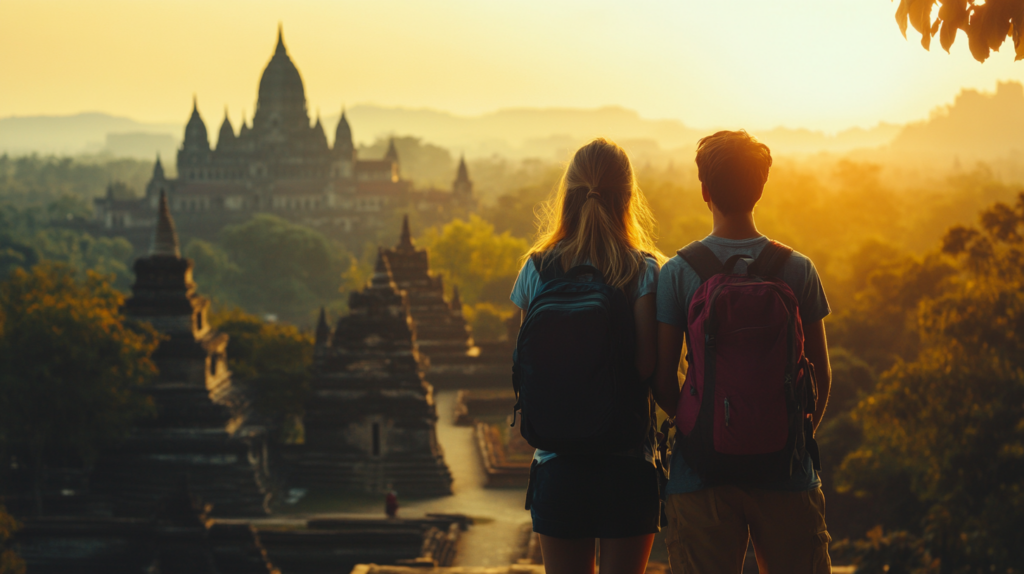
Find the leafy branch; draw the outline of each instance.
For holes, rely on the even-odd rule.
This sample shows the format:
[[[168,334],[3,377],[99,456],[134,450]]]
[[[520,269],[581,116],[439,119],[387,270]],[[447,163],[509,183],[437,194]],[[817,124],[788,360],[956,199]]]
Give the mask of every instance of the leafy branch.
[[[955,41],[958,31],[963,31],[967,36],[971,53],[977,61],[984,62],[990,55],[991,51],[998,51],[1008,37],[1012,39],[1016,60],[1024,59],[1024,43],[1021,38],[1024,27],[1024,0],[988,0],[980,3],[975,0],[900,0],[896,15],[896,20],[905,38],[907,33],[908,23],[922,35],[921,44],[926,50],[930,49],[932,38],[938,34],[941,47],[948,52]],[[931,20],[937,4],[939,8],[937,15]]]

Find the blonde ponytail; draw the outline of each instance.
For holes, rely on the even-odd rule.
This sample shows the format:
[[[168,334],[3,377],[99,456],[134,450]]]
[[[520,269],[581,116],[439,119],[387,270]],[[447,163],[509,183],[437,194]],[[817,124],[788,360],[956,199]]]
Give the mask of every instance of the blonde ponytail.
[[[661,266],[667,259],[654,244],[654,218],[636,181],[629,158],[621,146],[600,137],[579,149],[568,164],[555,194],[541,208],[541,228],[537,240],[525,257],[555,249],[555,261],[565,270],[587,261],[602,272],[607,283],[622,289],[633,280],[644,267],[642,252],[649,253]]]

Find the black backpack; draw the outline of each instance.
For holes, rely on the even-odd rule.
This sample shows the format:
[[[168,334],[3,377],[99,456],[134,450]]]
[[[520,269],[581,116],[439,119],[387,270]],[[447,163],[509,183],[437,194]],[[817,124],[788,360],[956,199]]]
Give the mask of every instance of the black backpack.
[[[513,410],[522,412],[521,434],[531,446],[556,453],[591,453],[625,451],[643,443],[651,428],[650,389],[640,378],[635,367],[635,329],[633,308],[625,291],[606,284],[600,271],[589,265],[580,265],[563,272],[557,259],[548,259],[535,254],[531,259],[541,278],[542,286],[531,302],[520,330],[513,359],[513,386],[518,400]]]

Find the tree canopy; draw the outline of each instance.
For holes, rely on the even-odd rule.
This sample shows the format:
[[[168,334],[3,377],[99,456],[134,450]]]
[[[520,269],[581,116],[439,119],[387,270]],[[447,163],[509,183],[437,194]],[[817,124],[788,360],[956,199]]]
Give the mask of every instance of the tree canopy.
[[[520,267],[520,259],[529,246],[525,240],[513,236],[508,232],[497,234],[492,224],[472,214],[467,221],[456,219],[439,229],[429,229],[421,240],[422,245],[428,249],[432,269],[444,276],[449,288],[457,284],[464,302],[471,305],[486,302],[502,304],[506,302]]]
[[[229,367],[237,381],[252,388],[252,409],[267,423],[278,440],[294,442],[301,440],[301,426],[298,422],[303,414],[309,385],[309,372],[313,357],[313,340],[309,333],[301,331],[293,325],[267,322],[237,309],[215,313],[211,318],[212,326],[230,336],[227,352]]]
[[[150,357],[158,343],[158,334],[148,325],[127,326],[121,312],[124,297],[111,286],[106,278],[89,271],[81,280],[72,269],[62,264],[42,263],[29,270],[17,269],[0,286],[0,373],[0,447],[27,453],[38,476],[47,457],[65,460],[70,456],[86,462],[93,461],[102,447],[124,436],[138,419],[151,413],[152,403],[141,391],[157,371]]]
[[[998,51],[1007,39],[1011,39],[1016,61],[1024,58],[1024,43],[1021,36],[1024,31],[1024,0],[987,0],[980,2],[973,0],[900,0],[895,17],[905,38],[909,24],[921,34],[921,44],[926,50],[930,48],[932,38],[938,34],[941,47],[948,52],[953,44],[959,31],[963,31],[967,37],[972,56],[979,62],[985,61],[992,51]],[[939,8],[934,21],[932,15],[937,4]]]
[[[342,298],[339,289],[343,274],[351,264],[351,257],[343,249],[316,230],[267,214],[258,214],[245,223],[223,228],[218,245],[194,238],[186,247],[183,255],[194,260],[196,282],[220,303],[260,315],[273,315],[293,323],[312,324],[317,308]]]
[[[916,302],[917,354],[906,361],[900,360],[882,376],[874,390],[862,398],[853,413],[864,440],[844,461],[839,477],[841,488],[875,500],[878,506],[895,505],[905,510],[893,526],[919,530],[927,553],[914,558],[924,564],[934,557],[943,572],[1005,572],[1024,563],[1024,550],[1018,542],[1024,529],[1024,270],[1024,192],[1015,205],[996,203],[981,214],[979,227],[953,226],[943,240],[942,252],[955,260],[958,271]]]

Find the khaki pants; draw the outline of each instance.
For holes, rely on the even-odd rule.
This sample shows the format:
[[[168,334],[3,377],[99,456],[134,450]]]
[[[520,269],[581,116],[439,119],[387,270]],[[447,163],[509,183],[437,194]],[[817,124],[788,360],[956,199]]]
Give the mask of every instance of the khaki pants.
[[[666,542],[673,574],[737,574],[741,572],[748,543],[748,534],[752,538],[760,574],[828,574],[832,571],[827,547],[831,539],[826,528],[824,498],[820,488],[803,492],[784,492],[732,486],[715,486],[691,493],[668,495],[666,502],[666,511],[669,521]]]

